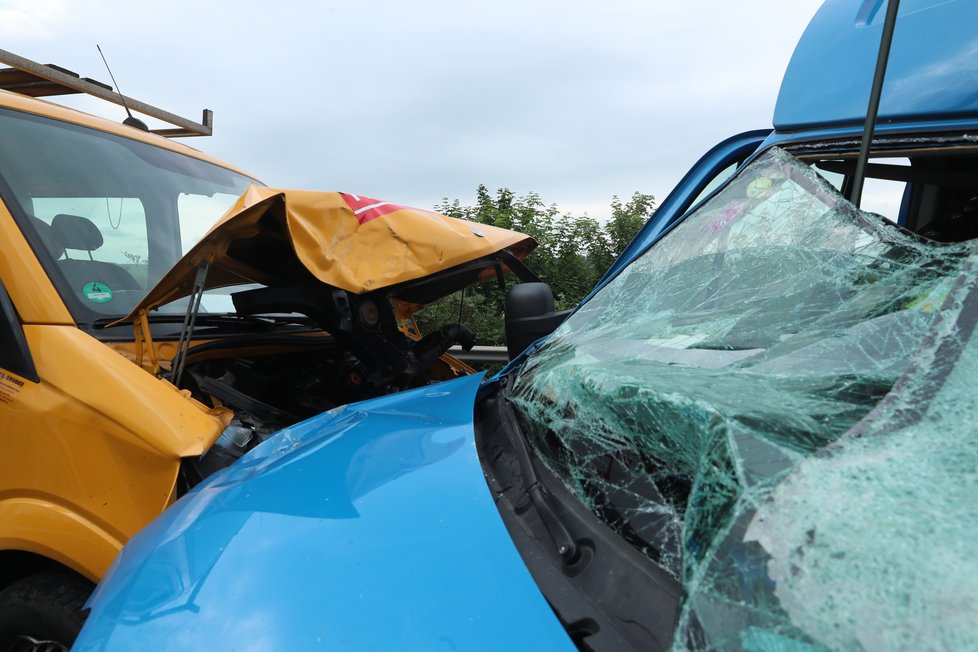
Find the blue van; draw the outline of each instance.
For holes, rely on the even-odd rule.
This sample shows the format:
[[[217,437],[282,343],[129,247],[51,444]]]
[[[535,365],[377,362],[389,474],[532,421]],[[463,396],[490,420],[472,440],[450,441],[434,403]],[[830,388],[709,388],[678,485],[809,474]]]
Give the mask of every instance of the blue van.
[[[690,170],[590,296],[569,317],[553,312],[543,285],[516,286],[506,320],[512,350],[556,327],[489,380],[469,377],[335,409],[283,431],[196,487],[127,545],[96,593],[75,649],[667,650],[978,649],[978,187],[978,4],[969,0],[903,0],[895,25],[869,159],[858,156],[887,9],[885,0],[828,0],[815,16],[790,59],[771,129],[741,134],[716,145]]]

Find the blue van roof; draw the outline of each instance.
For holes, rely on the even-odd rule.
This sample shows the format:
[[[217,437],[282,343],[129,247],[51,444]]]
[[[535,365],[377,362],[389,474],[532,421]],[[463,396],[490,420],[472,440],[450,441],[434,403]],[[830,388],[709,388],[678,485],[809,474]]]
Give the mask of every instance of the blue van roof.
[[[879,123],[971,116],[978,114],[978,3],[973,0],[902,0],[882,92]],[[832,125],[861,124],[865,118],[886,8],[886,0],[827,0],[814,17],[798,43],[787,69],[775,109],[774,126],[779,131]]]

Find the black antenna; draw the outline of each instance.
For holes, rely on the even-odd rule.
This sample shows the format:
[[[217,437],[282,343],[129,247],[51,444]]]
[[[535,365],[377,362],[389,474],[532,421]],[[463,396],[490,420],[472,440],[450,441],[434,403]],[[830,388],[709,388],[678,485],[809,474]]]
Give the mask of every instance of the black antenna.
[[[122,124],[146,131],[149,131],[148,126],[141,120],[133,116],[125,100],[125,96],[122,94],[121,89],[115,79],[104,55],[98,43],[96,46],[103,60],[103,62],[117,90],[125,110],[128,116]]]
[[[892,40],[899,7],[899,0],[889,0],[882,30],[880,45],[867,112],[862,140],[851,189],[850,200],[857,208],[861,205],[862,194],[869,153],[877,119],[882,89]]]

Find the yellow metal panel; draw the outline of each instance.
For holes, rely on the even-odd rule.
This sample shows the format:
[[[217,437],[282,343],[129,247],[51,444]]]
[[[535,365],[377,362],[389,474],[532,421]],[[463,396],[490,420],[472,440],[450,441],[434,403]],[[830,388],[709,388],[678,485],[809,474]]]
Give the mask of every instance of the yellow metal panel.
[[[225,410],[212,410],[190,398],[188,391],[178,389],[168,382],[154,377],[91,336],[73,327],[25,326],[25,334],[43,385],[76,401],[90,410],[98,424],[113,423],[128,434],[128,438],[164,455],[182,457],[202,454],[210,446],[230,420],[231,414]],[[31,393],[25,389],[23,400]]]
[[[72,326],[28,325],[24,330],[41,382],[35,384],[0,368],[0,524],[0,547],[29,550],[46,554],[94,578],[101,574],[118,547],[172,502],[181,457],[203,453],[224,429],[229,412],[204,408],[165,381],[153,377],[116,352]]]
[[[34,498],[15,497],[0,500],[0,550],[18,550],[35,553],[54,560],[73,569],[93,581],[97,581],[104,575],[115,556],[124,544],[123,540],[111,535],[77,513],[53,502]]]
[[[0,201],[0,278],[8,291],[22,321],[26,323],[68,324],[74,325],[74,321],[41,265],[5,206]]]
[[[211,288],[251,281],[269,282],[276,271],[293,259],[323,283],[355,293],[362,293],[429,276],[507,249],[518,258],[524,258],[537,244],[532,238],[518,232],[374,200],[373,213],[354,208],[362,198],[343,193],[273,189],[251,185],[214,227],[152,288],[127,319],[132,319],[141,309],[150,309],[190,294],[200,262],[210,262],[206,287]],[[248,263],[232,256],[232,248],[250,240],[252,250],[280,251],[273,247],[285,241],[290,252]]]

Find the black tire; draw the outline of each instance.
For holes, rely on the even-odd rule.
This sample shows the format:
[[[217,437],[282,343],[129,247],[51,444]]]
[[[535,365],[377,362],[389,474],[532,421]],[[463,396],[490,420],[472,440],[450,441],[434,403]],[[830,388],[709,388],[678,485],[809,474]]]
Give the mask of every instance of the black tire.
[[[21,579],[0,591],[0,652],[67,652],[80,631],[85,619],[82,609],[93,588],[91,584],[76,576],[61,572],[41,572]]]

